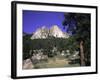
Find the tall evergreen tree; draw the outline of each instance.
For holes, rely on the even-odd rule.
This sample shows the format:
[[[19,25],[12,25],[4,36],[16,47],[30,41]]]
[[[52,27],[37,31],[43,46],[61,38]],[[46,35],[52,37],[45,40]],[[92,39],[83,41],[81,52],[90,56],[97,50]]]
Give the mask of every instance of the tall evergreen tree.
[[[80,57],[80,65],[83,66],[87,65],[88,67],[90,64],[90,42],[91,44],[90,40],[91,30],[90,32],[91,28],[90,22],[91,24],[90,14],[80,13],[66,13],[64,14],[65,18],[63,22],[64,27],[67,31],[68,32],[72,35],[74,42],[78,42],[79,43]]]

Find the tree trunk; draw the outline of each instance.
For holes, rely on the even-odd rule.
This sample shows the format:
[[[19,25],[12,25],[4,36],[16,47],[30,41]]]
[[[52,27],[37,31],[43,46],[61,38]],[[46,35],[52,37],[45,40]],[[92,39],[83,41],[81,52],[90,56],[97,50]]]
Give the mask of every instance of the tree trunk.
[[[84,51],[83,45],[83,41],[81,39],[80,44],[80,64],[81,66],[85,66],[85,62]]]

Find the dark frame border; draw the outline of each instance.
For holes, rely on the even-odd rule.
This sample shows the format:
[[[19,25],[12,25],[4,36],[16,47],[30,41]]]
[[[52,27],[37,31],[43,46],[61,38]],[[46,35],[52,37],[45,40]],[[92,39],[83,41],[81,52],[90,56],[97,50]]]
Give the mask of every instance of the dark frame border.
[[[98,31],[97,33],[98,29],[98,7],[97,6],[93,6],[81,5],[77,5],[67,4],[63,4],[49,3],[34,2],[30,2],[18,1],[12,1],[11,4],[11,78],[16,79],[28,78],[32,78],[47,77],[62,76],[66,76],[71,75],[69,76],[76,75],[80,75],[93,74],[97,74],[98,72],[98,51],[97,53],[98,49],[98,44],[97,46],[98,42],[98,39],[97,41],[98,37]],[[96,61],[95,59],[96,63],[96,67],[95,72],[90,72],[76,73],[71,73],[57,74],[45,75],[41,75],[33,76],[35,75],[26,76],[22,76],[18,77],[17,74],[17,59],[16,61],[17,57],[17,50],[16,52],[17,44],[17,39],[16,41],[17,37],[17,6],[16,8],[17,4],[21,4],[34,5],[46,5],[53,6],[68,7],[73,7],[88,8],[92,8],[96,9],[96,47],[95,45],[96,51]]]

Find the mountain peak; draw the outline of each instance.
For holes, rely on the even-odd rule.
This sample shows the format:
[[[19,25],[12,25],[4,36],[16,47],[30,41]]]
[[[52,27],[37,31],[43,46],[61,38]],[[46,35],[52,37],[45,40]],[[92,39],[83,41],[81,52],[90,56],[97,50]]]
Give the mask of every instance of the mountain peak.
[[[54,25],[49,29],[54,30],[59,30],[57,29],[61,30],[60,29],[57,25]]]
[[[42,26],[41,29],[43,29],[48,28],[46,26]]]
[[[64,33],[57,25],[53,25],[49,30],[46,26],[42,26],[42,27],[37,29],[32,36],[31,39],[35,39],[44,38],[44,39],[49,37],[50,36],[56,37],[59,38],[68,38],[69,36],[69,35]],[[49,35],[49,36],[48,37],[48,35]]]

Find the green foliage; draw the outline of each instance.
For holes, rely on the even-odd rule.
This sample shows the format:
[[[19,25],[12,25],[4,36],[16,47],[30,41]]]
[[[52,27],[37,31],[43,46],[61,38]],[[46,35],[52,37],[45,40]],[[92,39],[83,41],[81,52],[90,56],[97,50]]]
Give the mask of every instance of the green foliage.
[[[44,54],[49,56],[47,57],[54,57],[56,54],[56,52],[53,53],[52,50],[55,46],[57,48],[57,50],[62,51],[63,50],[67,50],[68,49],[67,45],[68,47],[69,43],[67,40],[68,39],[60,38],[56,38],[52,37],[44,39],[35,39],[31,40],[29,35],[25,35],[27,36],[23,36],[23,59],[25,59],[30,58],[31,54],[30,55],[30,50],[38,50],[42,49],[43,53]]]
[[[31,55],[29,54],[30,52],[31,47],[32,49],[32,42],[30,38],[31,35],[27,35],[23,36],[23,60],[26,60],[24,59],[30,58]]]
[[[48,50],[49,48],[49,50],[53,49],[54,46],[60,49],[62,48],[62,50],[65,46],[66,48],[67,43],[67,39],[59,38],[54,38],[50,39],[46,38],[48,39],[36,39],[32,40],[33,47],[32,45],[33,49],[42,49],[40,48]]]
[[[90,54],[91,56],[90,52],[90,48],[91,40],[90,42],[91,30],[90,32],[91,28],[91,24],[90,26],[91,21],[90,14],[87,14],[83,13],[85,14],[81,13],[65,13],[64,17],[65,16],[64,22],[63,20],[63,24],[66,30],[67,28],[67,31],[71,31],[73,33],[74,31],[74,33],[70,39],[69,37],[69,41],[68,39],[70,45],[69,48],[73,49],[77,47],[78,49],[78,46],[77,46],[80,42],[80,40],[84,41],[84,48],[85,58],[87,59],[86,63],[87,62],[89,63],[85,65],[90,65]]]

